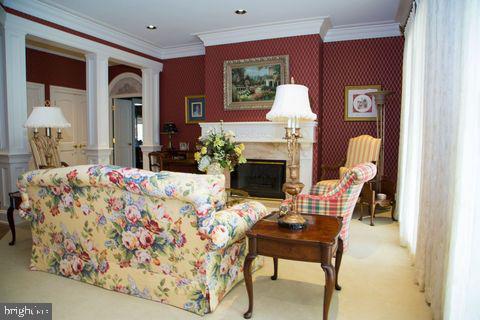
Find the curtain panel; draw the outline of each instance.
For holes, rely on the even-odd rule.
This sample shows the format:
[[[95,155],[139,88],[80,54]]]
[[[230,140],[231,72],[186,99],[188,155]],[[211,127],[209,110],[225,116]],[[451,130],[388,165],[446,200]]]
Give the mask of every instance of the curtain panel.
[[[471,268],[476,262],[478,270],[479,249],[474,250],[474,239],[478,240],[480,211],[474,202],[479,193],[479,179],[472,174],[480,163],[480,89],[479,74],[480,54],[478,36],[480,32],[478,19],[480,15],[479,0],[422,0],[416,2],[406,27],[404,55],[398,189],[398,204],[401,243],[407,247],[412,254],[416,273],[416,281],[424,292],[426,300],[431,306],[434,319],[480,319],[479,309],[471,299],[476,296],[478,305],[480,283],[472,284],[473,280],[478,281]]]

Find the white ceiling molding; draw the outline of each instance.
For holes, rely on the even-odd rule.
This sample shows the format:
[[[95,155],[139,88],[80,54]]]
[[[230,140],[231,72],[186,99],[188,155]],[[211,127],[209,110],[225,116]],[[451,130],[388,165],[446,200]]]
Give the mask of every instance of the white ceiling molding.
[[[262,24],[237,28],[230,28],[197,33],[193,34],[199,37],[203,42],[205,46],[209,46],[233,43],[279,38],[315,34],[326,34],[326,31],[331,24],[329,17],[317,17],[307,19],[293,20],[276,23]]]
[[[327,32],[324,42],[331,42],[353,40],[373,38],[400,36],[401,35],[398,22],[387,21],[389,22],[378,23],[374,24],[352,25],[337,26],[332,28]]]
[[[77,13],[72,13],[65,9],[35,0],[5,0],[3,5],[16,10],[57,24],[101,39],[127,48],[132,49],[151,56],[161,59],[161,48],[112,27],[90,18],[81,15]]]
[[[154,60],[110,46],[74,35],[70,33],[54,28],[26,19],[11,14],[7,14],[6,19],[6,26],[19,32],[54,43],[59,43],[67,47],[80,50],[85,53],[95,53],[104,55],[110,58],[128,65],[139,68],[146,68],[161,72],[163,68],[163,64]]]
[[[205,53],[205,48],[203,44],[204,43],[199,43],[195,44],[181,46],[169,47],[164,47],[162,50],[162,59],[168,59],[184,57],[204,55]]]

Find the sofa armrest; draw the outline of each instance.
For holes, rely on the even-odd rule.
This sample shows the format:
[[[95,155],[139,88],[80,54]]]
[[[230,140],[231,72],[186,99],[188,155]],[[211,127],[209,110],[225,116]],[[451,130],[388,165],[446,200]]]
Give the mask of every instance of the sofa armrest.
[[[226,247],[244,238],[247,231],[258,221],[268,214],[267,208],[261,203],[254,201],[250,201],[235,205],[230,208],[219,211],[214,214],[212,222],[208,229],[208,233],[204,236],[210,239],[210,247],[215,250]]]

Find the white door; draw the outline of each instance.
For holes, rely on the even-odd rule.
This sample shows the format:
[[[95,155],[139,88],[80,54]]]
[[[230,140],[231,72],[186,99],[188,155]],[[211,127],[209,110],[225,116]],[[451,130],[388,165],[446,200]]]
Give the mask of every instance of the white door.
[[[33,108],[37,106],[43,106],[45,101],[45,88],[44,84],[31,82],[27,82],[27,117],[29,116]],[[29,170],[33,170],[36,169],[33,160],[33,156],[29,162]],[[28,139],[32,139],[34,129],[28,129]],[[44,129],[39,129],[39,134],[44,135],[45,133]]]
[[[114,116],[114,161],[116,165],[124,167],[132,167],[134,162],[134,133],[133,123],[134,119],[133,112],[134,110],[132,101],[124,99],[114,99],[114,106],[113,110]]]
[[[61,108],[66,118],[70,123],[72,127],[68,128],[62,129],[62,135],[63,139],[59,142],[60,159],[65,162],[70,166],[74,165],[87,164],[87,159],[85,151],[87,144],[87,120],[86,115],[87,111],[86,98],[86,91],[64,87],[50,86],[50,98],[52,105],[56,106]]]

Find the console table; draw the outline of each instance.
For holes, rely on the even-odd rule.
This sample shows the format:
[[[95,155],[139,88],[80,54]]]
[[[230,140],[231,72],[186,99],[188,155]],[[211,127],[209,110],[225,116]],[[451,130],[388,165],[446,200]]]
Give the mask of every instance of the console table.
[[[165,170],[169,171],[191,173],[195,173],[200,174],[197,163],[194,158],[194,152],[188,151],[172,150],[167,151],[157,151],[149,153],[150,171],[155,171],[153,170],[161,171]]]
[[[244,275],[249,301],[248,311],[244,315],[245,320],[251,318],[253,310],[253,288],[251,270],[251,263],[257,255],[273,257],[274,265],[274,275],[270,278],[276,281],[278,274],[278,258],[301,261],[320,263],[325,275],[325,288],[323,312],[323,319],[327,320],[334,286],[338,290],[342,289],[338,284],[338,274],[341,262],[343,250],[343,242],[339,236],[342,225],[341,219],[336,217],[316,215],[303,215],[307,222],[307,227],[302,230],[292,230],[280,227],[276,220],[277,215],[273,214],[257,222],[247,234],[249,245],[249,252],[244,263]],[[331,261],[336,251],[335,266],[334,268]]]

